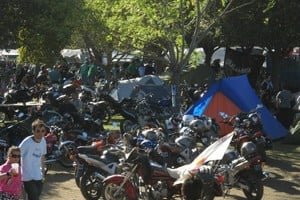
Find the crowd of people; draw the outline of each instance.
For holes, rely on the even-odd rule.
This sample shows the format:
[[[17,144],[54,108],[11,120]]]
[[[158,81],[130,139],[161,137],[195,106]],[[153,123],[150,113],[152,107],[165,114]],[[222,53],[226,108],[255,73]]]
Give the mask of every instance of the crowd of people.
[[[68,64],[59,62],[51,66],[44,64],[29,64],[23,63],[17,64],[14,62],[0,62],[0,95],[2,95],[13,85],[23,86],[28,88],[45,84],[53,84],[55,83],[60,84],[69,79],[76,78],[80,80],[84,86],[94,86],[99,79],[109,79],[116,80],[140,77],[147,75],[152,75],[156,74],[156,66],[154,62],[144,63],[140,58],[135,58],[130,62],[121,64],[115,63],[108,72],[93,60],[86,57],[83,63],[76,63]]]

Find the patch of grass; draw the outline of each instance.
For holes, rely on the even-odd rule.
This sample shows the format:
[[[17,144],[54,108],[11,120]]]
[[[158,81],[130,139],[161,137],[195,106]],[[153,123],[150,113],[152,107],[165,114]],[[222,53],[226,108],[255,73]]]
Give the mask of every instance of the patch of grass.
[[[120,123],[123,118],[122,116],[118,115],[114,116],[113,116],[111,120],[108,123],[104,124],[104,128],[107,130],[120,130]]]

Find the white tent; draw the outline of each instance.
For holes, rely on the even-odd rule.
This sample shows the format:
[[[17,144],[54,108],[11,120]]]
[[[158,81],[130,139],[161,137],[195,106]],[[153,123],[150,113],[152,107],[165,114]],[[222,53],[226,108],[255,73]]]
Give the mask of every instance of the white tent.
[[[162,98],[165,96],[169,95],[168,89],[166,85],[165,86],[164,81],[157,76],[153,75],[145,75],[147,76],[132,79],[124,80],[119,81],[117,86],[115,89],[114,88],[110,94],[114,99],[120,102],[121,101],[125,98],[129,98],[132,92],[135,85],[139,85],[145,94],[150,93],[151,93],[158,98]]]
[[[2,49],[4,50],[0,50],[0,56],[1,60],[14,61],[16,60],[19,55],[18,50],[14,49],[7,49],[9,50]]]
[[[60,50],[62,51],[60,52],[63,57],[67,60],[69,61],[67,62],[76,62],[83,63],[85,58],[90,56],[86,50],[78,49],[62,49],[64,50]]]

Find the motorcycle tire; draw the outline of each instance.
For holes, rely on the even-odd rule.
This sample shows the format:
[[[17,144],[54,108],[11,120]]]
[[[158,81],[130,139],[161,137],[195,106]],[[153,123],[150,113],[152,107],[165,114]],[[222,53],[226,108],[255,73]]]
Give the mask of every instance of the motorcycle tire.
[[[70,143],[62,145],[61,145],[59,149],[61,153],[61,155],[59,159],[60,164],[65,167],[68,168],[74,167],[73,166],[73,164],[72,151],[73,153],[75,148],[76,150],[76,146],[75,143]]]
[[[80,183],[80,188],[81,192],[85,199],[90,200],[97,200],[101,197],[102,193],[102,182],[103,180],[98,178],[95,174],[99,172],[95,169],[90,169],[86,171],[82,177]]]
[[[74,172],[75,178],[75,182],[78,188],[82,187],[81,186],[81,181],[83,174],[84,176],[85,171],[84,166],[79,166],[80,164],[75,168]],[[80,169],[81,168],[83,169]]]
[[[83,177],[77,176],[76,177],[77,171],[77,170],[76,168],[74,174],[75,172],[75,182],[78,188],[80,188],[81,182],[81,178]]]
[[[248,178],[252,180],[249,180],[250,191],[243,189],[243,192],[245,196],[246,196],[248,200],[261,200],[263,196],[264,190],[264,188],[262,180],[256,177],[254,181],[253,178],[250,177]]]
[[[117,200],[115,199],[121,200],[125,200],[129,199],[127,193],[126,195],[126,190],[125,188],[121,188],[119,194],[116,196],[114,196],[114,193],[120,188],[120,184],[123,182],[116,183],[108,182],[103,184],[102,196],[104,200]]]

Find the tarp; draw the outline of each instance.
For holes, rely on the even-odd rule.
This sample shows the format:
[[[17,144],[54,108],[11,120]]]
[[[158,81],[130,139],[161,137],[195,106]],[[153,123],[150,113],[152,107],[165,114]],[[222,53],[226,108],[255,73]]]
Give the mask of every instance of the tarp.
[[[134,79],[122,80],[118,81],[117,87],[115,89],[114,88],[110,94],[114,99],[120,102],[121,101],[125,98],[129,98],[132,92],[135,85],[139,85],[141,89],[145,94],[149,94],[149,93],[153,94],[153,97],[159,99],[163,99],[161,98],[166,97],[169,95],[169,91],[168,86],[165,85],[163,80],[158,77],[159,76],[151,75],[146,75],[146,76],[135,78]]]
[[[246,75],[231,77],[223,79],[219,81],[212,85],[202,98],[198,100],[195,104],[188,109],[185,114],[188,114],[196,116],[206,115],[207,116],[213,117],[219,122],[223,119],[219,116],[219,112],[225,112],[230,115],[234,115],[241,111],[248,112],[256,108],[258,104],[262,104],[262,103],[249,83],[248,79]],[[283,127],[270,112],[264,105],[263,108],[259,109],[258,112],[261,117],[265,133],[270,136],[273,140],[278,139],[284,137],[288,134],[288,130]],[[221,134],[225,134],[231,131],[227,125],[219,123],[221,128]]]

